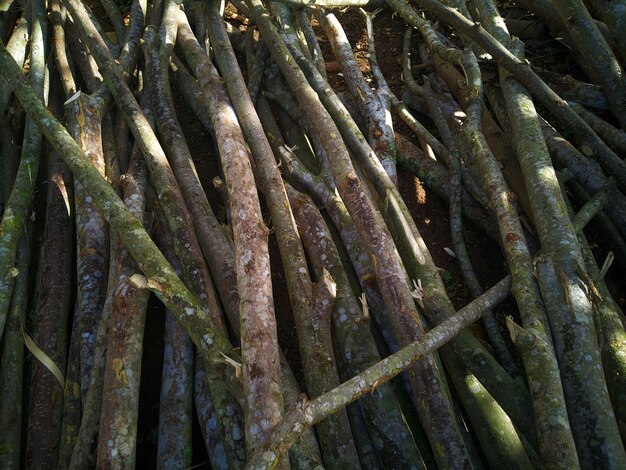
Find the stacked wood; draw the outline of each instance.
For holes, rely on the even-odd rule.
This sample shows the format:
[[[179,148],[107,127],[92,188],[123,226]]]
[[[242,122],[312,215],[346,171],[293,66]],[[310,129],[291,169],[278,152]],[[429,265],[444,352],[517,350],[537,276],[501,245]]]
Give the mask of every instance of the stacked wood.
[[[136,0],[126,6],[107,0],[98,5],[72,0],[7,0],[0,11],[0,216],[0,468],[194,468],[577,468],[623,468],[626,464],[626,323],[612,279],[626,268],[626,173],[624,11],[610,1],[553,0],[500,8],[492,1],[385,0],[234,1],[223,9],[216,1]],[[425,220],[405,186],[416,181],[445,202],[434,223],[450,234],[445,263],[454,264],[465,295],[452,290],[432,249],[437,242],[419,232]],[[577,79],[544,68],[532,45],[541,40],[563,48],[547,31],[563,36]],[[480,236],[506,267],[487,277],[468,240]],[[559,20],[523,35],[529,16],[545,21],[553,13]],[[396,64],[389,67],[390,37],[399,46]],[[607,261],[598,265],[592,250],[599,245]],[[336,16],[330,9],[354,8]],[[507,24],[528,41],[512,36]]]

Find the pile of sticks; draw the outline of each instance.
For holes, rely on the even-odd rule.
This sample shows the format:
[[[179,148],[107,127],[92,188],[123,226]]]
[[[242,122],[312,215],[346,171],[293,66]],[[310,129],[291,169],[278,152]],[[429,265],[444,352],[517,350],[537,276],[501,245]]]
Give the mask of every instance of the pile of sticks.
[[[504,21],[493,1],[398,0],[234,1],[225,14],[216,1],[135,0],[124,15],[112,0],[101,0],[101,15],[79,0],[6,0],[0,12],[0,141],[2,197],[0,239],[0,468],[133,468],[137,462],[139,402],[148,305],[152,293],[166,308],[156,464],[160,468],[188,468],[194,461],[192,423],[200,428],[211,468],[620,468],[626,464],[626,335],[623,315],[603,279],[613,259],[626,268],[626,75],[626,13],[613,2],[597,2],[588,10],[580,0],[516,1],[525,14]],[[397,165],[417,176],[448,203],[452,250],[473,301],[456,312],[436,266],[399,191]],[[579,80],[536,67],[524,58],[523,38],[539,22],[568,47],[581,70]],[[398,14],[408,24],[402,55],[404,93],[399,98],[387,83],[376,57],[388,53],[376,39],[375,16]],[[462,233],[466,221],[500,245],[510,274],[486,291],[474,271]],[[304,379],[302,391],[279,344],[271,273],[283,270]],[[209,135],[204,145],[220,169],[213,188],[200,178],[175,110],[192,111]],[[351,17],[367,30],[367,78],[333,7],[367,7]],[[593,219],[611,256],[599,268],[582,229]],[[329,83],[328,61],[336,61],[347,91],[337,94]],[[511,293],[519,309],[506,318],[491,313]],[[419,146],[395,133],[392,115],[410,127]],[[270,264],[269,229],[277,241],[281,266]],[[466,327],[481,319],[487,337],[478,339]],[[227,210],[216,214],[216,195]],[[319,39],[332,47],[322,53]]]

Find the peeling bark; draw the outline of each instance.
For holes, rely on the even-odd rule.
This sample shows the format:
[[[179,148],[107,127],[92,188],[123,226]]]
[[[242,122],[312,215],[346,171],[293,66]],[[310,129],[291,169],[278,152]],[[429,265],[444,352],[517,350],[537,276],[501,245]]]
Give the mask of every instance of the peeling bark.
[[[357,64],[350,45],[337,18],[332,14],[327,14],[321,18],[321,23],[330,40],[349,89],[353,97],[357,102],[365,119],[368,132],[368,141],[370,145],[393,182],[397,185],[396,156],[396,145],[389,112],[390,104],[380,92],[374,92],[366,82]]]
[[[304,253],[300,242],[279,171],[270,146],[248,94],[232,50],[226,41],[221,20],[217,17],[214,5],[209,5],[209,17],[210,33],[213,44],[218,44],[217,61],[230,93],[231,97],[239,97],[232,103],[238,114],[246,140],[250,146],[256,167],[256,176],[267,201],[275,228],[287,281],[290,300],[294,313],[307,381],[308,388],[313,385],[309,381],[314,375],[317,359],[316,350],[318,346],[310,337],[313,332],[311,314],[316,299],[313,285],[308,274]],[[331,439],[323,439],[321,443],[325,460],[330,458],[337,465],[346,465],[353,466],[358,460],[352,442],[345,442],[338,446],[338,442]]]
[[[67,342],[69,335],[67,324],[70,314],[71,285],[72,277],[66,274],[71,271],[73,236],[72,232],[73,218],[71,174],[56,152],[49,155],[49,180],[55,183],[49,186],[46,229],[39,275],[40,280],[33,338],[42,349],[59,367],[61,371],[65,371],[67,360]],[[63,409],[63,390],[56,378],[41,364],[35,361],[30,386],[29,431],[27,458],[29,462],[56,461],[61,435],[61,420]],[[48,450],[40,455],[42,449]]]
[[[337,285],[337,294],[332,314],[332,323],[339,350],[335,354],[340,367],[340,377],[345,380],[359,373],[381,359],[369,328],[369,318],[364,310],[366,306],[360,306],[355,299],[337,251],[322,216],[309,198],[288,187],[290,200],[306,248],[315,270],[317,278],[323,276],[324,270],[330,274]],[[393,392],[390,386],[382,386],[377,393],[363,397],[358,403],[363,411],[363,417],[366,428],[372,437],[372,442],[384,466],[408,466],[423,463]]]
[[[10,76],[9,80],[15,93],[24,104],[25,109],[35,117],[45,136],[55,146],[77,178],[88,187],[94,200],[98,202],[105,217],[124,242],[149,278],[148,284],[186,327],[194,342],[206,359],[215,363],[219,371],[237,395],[240,389],[231,366],[225,364],[218,350],[232,354],[228,341],[218,332],[213,329],[208,313],[197,301],[173,272],[134,216],[128,212],[115,193],[88,161],[82,151],[56,119],[38,102],[31,89],[25,81],[21,72],[4,47],[0,47],[0,67],[3,71],[3,77]]]
[[[474,300],[456,314],[428,332],[421,338],[354,377],[335,389],[311,401],[304,399],[296,406],[291,409],[275,431],[275,437],[270,445],[266,446],[262,453],[254,455],[247,468],[272,468],[273,464],[288,450],[292,443],[306,428],[318,422],[366,393],[370,392],[404,370],[408,369],[416,360],[435,351],[470,324],[479,319],[483,310],[493,308],[507,296],[510,288],[510,279],[507,278],[494,286],[479,298]]]
[[[149,291],[133,285],[130,278],[139,270],[119,238],[113,251],[115,263],[119,268],[119,275],[112,286],[113,296],[107,346],[106,366],[104,370],[101,413],[97,454],[97,467],[106,469],[123,468],[133,468],[135,464],[139,390],[141,371],[141,358],[143,350],[143,331]],[[137,150],[133,154],[129,172],[122,177],[122,185],[125,203],[137,218],[141,220],[144,214],[144,192],[147,181],[146,171]]]
[[[208,63],[208,58],[193,39],[188,27],[182,27],[181,40],[186,46],[186,55],[194,55],[195,72],[202,85],[211,91],[209,102],[209,111],[219,150],[229,195],[229,202],[233,232],[239,302],[240,331],[244,372],[244,396],[246,423],[246,443],[248,452],[252,452],[265,442],[273,425],[281,419],[283,406],[280,385],[280,367],[270,274],[268,243],[268,231],[263,221],[249,154],[233,108],[226,94],[217,71]]]

